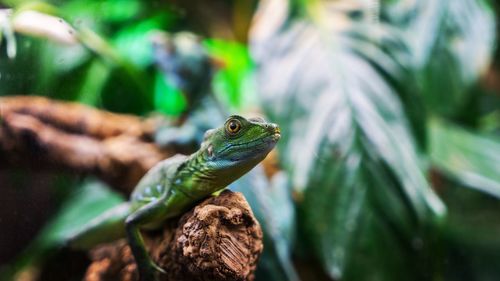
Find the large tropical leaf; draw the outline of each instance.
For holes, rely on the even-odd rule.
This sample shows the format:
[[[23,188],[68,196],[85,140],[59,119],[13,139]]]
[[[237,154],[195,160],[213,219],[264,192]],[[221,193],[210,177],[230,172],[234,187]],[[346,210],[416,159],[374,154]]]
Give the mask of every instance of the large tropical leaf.
[[[479,95],[470,91],[470,87],[476,82],[480,75],[488,68],[492,53],[495,31],[495,25],[494,16],[483,0],[461,0],[427,1],[399,0],[396,5],[386,5],[386,13],[391,23],[402,30],[412,52],[411,61],[417,71],[426,105],[433,111],[446,116],[455,117],[460,114],[463,109],[470,105],[470,100]]]
[[[214,76],[212,82],[214,94],[230,108],[238,109],[244,106],[248,108],[255,105],[256,95],[252,77],[253,71],[253,65],[249,55],[248,48],[240,43],[225,40],[215,39],[208,39],[204,41],[204,46],[211,57],[217,59],[222,64]]]
[[[433,272],[432,256],[426,251],[431,245],[430,229],[445,213],[444,206],[430,189],[420,167],[417,148],[402,100],[404,96],[398,90],[406,80],[404,64],[409,52],[398,32],[388,33],[392,29],[382,23],[368,25],[365,21],[354,22],[334,3],[313,2],[308,4],[291,6],[285,1],[263,1],[253,30],[252,50],[257,63],[259,88],[267,114],[282,126],[284,138],[280,146],[282,161],[290,172],[296,192],[303,196],[300,206],[300,225],[306,229],[307,240],[314,247],[316,255],[332,278],[346,280],[374,280],[400,280],[403,275],[408,280],[428,278],[424,272]],[[424,256],[432,262],[425,265],[417,261]]]
[[[473,133],[457,126],[441,120],[433,120],[430,127],[431,131],[430,138],[430,157],[433,165],[464,185],[476,189],[500,199],[500,155],[496,152],[500,151],[500,141],[492,137],[487,137]]]

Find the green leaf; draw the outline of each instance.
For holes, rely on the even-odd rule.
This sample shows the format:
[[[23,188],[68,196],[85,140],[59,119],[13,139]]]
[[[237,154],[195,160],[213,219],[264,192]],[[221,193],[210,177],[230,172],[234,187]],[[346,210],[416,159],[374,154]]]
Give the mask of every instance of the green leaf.
[[[100,182],[94,181],[88,181],[64,204],[59,213],[47,226],[42,232],[40,239],[48,243],[57,243],[64,242],[68,235],[106,210],[123,202],[123,197],[112,191]]]
[[[94,106],[97,106],[100,100],[102,91],[104,87],[110,76],[111,68],[103,62],[99,60],[93,60],[87,70],[82,84],[79,89],[77,100],[81,103]]]
[[[187,105],[187,102],[181,91],[169,83],[165,76],[161,72],[157,72],[155,77],[154,100],[155,109],[161,112],[166,114],[175,116],[181,114],[185,109]]]
[[[306,17],[290,18],[285,15],[295,15],[284,5],[269,5],[262,8],[257,25],[253,27],[252,50],[257,63],[257,82],[267,114],[282,127],[283,138],[279,145],[282,160],[292,178],[296,191],[303,194],[303,201],[300,205],[299,223],[306,231],[307,245],[312,245],[316,255],[332,278],[344,280],[401,280],[396,276],[409,276],[407,280],[420,280],[433,270],[432,260],[438,258],[429,250],[433,244],[434,227],[445,215],[444,206],[430,188],[422,171],[416,143],[398,90],[403,88],[407,78],[400,74],[409,72],[404,63],[409,54],[403,39],[382,23],[377,24],[353,22],[345,29],[336,25],[336,6],[330,2],[316,2],[318,6],[308,6]],[[424,257],[431,261],[428,266],[415,267]]]
[[[422,88],[422,93],[427,106],[434,112],[450,117],[455,117],[464,108],[476,94],[469,89],[487,69],[492,55],[495,32],[495,20],[491,8],[487,7],[484,0],[423,1],[413,1],[401,0],[395,5],[388,6],[388,14],[392,23],[402,30],[411,49],[411,61],[418,73]]]
[[[494,152],[500,151],[500,140],[473,133],[443,120],[434,119],[430,124],[430,157],[433,165],[464,185],[481,191],[500,199],[500,155]]]
[[[159,16],[161,17],[154,17],[131,25],[123,28],[114,35],[113,44],[118,52],[124,57],[128,58],[135,65],[143,69],[151,64],[153,60],[153,52],[150,37],[152,31],[160,29],[165,25],[167,18]]]
[[[498,198],[477,189],[471,189],[466,186],[458,185],[454,182],[442,181],[440,188],[443,199],[448,207],[449,215],[446,225],[445,234],[448,242],[447,249],[447,256],[445,260],[446,266],[449,268],[446,280],[496,280],[500,274],[500,269],[497,264],[500,259],[500,224],[492,222],[498,221],[498,215],[500,212],[500,202]]]
[[[62,246],[67,240],[69,235],[80,229],[82,225],[84,225],[103,212],[123,202],[123,196],[111,191],[101,183],[96,181],[86,181],[83,185],[76,189],[63,205],[58,212],[47,224],[40,233],[23,252],[17,259],[14,266],[17,271],[34,264],[43,262],[45,257],[50,254],[58,247]]]
[[[231,106],[239,109],[242,105],[249,106],[256,103],[255,86],[253,83],[253,74],[254,66],[249,54],[247,47],[237,42],[228,41],[217,39],[208,39],[204,41],[204,45],[211,57],[221,61],[223,65],[217,72],[212,82],[215,93],[224,101]]]
[[[133,64],[128,57],[124,56],[113,46],[110,43],[106,38],[87,28],[81,28],[78,32],[78,39],[84,46],[93,51],[112,66],[118,66],[122,72],[118,73],[122,75],[122,82],[125,78],[127,82],[136,87],[136,91],[129,91],[137,96],[134,98],[139,98],[142,104],[149,108],[152,102],[150,96],[150,87],[149,80],[145,73]]]
[[[72,71],[81,66],[85,63],[89,61],[90,57],[90,52],[81,45],[65,46],[57,45],[50,42],[43,42],[41,47],[43,47],[41,56],[42,64],[43,69],[49,73],[43,73],[44,76],[53,76],[51,77],[47,77],[48,79],[56,77]]]
[[[145,10],[144,3],[137,0],[112,0],[98,1],[76,0],[66,2],[61,8],[64,13],[71,16],[75,24],[78,24],[79,22],[91,20],[96,21],[95,24],[103,24],[118,23],[132,20],[138,16]]]

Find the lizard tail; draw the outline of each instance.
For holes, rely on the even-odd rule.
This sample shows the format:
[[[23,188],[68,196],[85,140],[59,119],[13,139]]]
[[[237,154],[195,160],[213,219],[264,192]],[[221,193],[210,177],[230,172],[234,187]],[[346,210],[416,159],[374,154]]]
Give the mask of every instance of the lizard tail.
[[[65,246],[75,249],[87,250],[98,244],[109,242],[125,237],[125,219],[130,213],[130,202],[126,202],[116,206],[90,221],[89,223],[85,225],[79,230],[69,235]]]

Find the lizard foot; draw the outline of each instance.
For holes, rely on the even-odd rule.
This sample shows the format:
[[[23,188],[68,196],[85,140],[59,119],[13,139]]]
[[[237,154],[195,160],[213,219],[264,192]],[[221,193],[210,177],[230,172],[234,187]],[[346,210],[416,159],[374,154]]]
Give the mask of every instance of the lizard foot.
[[[153,261],[150,266],[162,274],[166,274],[166,271],[155,263]]]
[[[166,274],[166,271],[157,265],[153,262],[151,262],[146,265],[148,266],[140,266],[138,267],[139,273],[139,280],[142,281],[157,281],[159,280],[157,272],[161,273],[162,274]]]

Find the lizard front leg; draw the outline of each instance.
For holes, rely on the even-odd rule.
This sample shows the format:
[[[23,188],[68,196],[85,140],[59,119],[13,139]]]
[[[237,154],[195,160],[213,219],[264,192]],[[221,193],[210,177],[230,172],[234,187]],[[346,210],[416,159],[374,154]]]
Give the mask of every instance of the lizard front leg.
[[[140,230],[141,226],[164,220],[166,214],[166,210],[163,198],[161,198],[143,206],[128,216],[126,220],[126,230],[128,241],[137,265],[139,276],[141,281],[152,281],[156,280],[156,270],[164,273],[166,272],[154,263],[146,249],[144,243]]]

